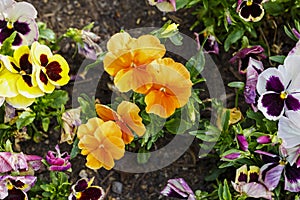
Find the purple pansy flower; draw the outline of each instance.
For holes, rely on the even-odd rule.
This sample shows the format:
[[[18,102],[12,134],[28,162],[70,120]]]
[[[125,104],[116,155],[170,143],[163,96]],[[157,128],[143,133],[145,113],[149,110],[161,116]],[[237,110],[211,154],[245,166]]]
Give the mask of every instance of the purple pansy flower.
[[[103,52],[101,48],[98,44],[100,40],[100,37],[94,33],[89,31],[82,30],[81,33],[82,44],[79,43],[78,46],[78,53],[89,59],[96,60],[99,55]]]
[[[282,146],[279,147],[280,151],[280,156],[259,150],[254,151],[262,156],[262,159],[266,164],[261,167],[259,178],[270,191],[274,190],[277,186],[280,180],[283,171],[285,182],[285,184],[284,189],[291,192],[299,192],[300,190],[300,168],[297,168],[296,164],[291,165],[287,162],[286,158],[288,157],[287,150]]]
[[[196,200],[195,195],[191,189],[188,185],[183,178],[178,178],[176,179],[169,179],[167,184],[165,188],[161,191],[161,194],[168,197],[172,197],[181,199],[192,200]]]
[[[282,139],[283,142],[283,146],[286,148],[292,148],[296,146],[300,145],[300,126],[299,122],[300,118],[300,111],[295,112],[293,111],[286,111],[285,114],[287,116],[282,116],[279,121],[278,126],[278,137]]]
[[[241,155],[241,153],[239,152],[232,152],[234,153],[230,153],[226,155],[222,156],[221,160],[234,160],[240,157]]]
[[[34,184],[35,183],[37,178],[34,176],[17,176],[3,175],[5,176],[0,176],[0,199],[10,199],[27,200],[28,198],[26,192],[30,190],[30,189]]]
[[[298,65],[300,61],[300,56],[292,55],[294,56],[289,56],[285,59],[284,64],[279,66],[278,69],[274,68],[270,68],[261,73],[258,78],[257,87],[257,92],[261,95],[258,101],[258,108],[264,115],[267,119],[272,120],[277,120],[283,116],[284,110],[291,110],[296,111],[300,109],[300,87],[299,76],[300,68]]]
[[[258,60],[264,59],[267,57],[263,54],[264,50],[263,47],[262,47],[259,45],[248,48],[244,48],[235,54],[229,61],[232,65],[233,64],[236,62],[238,62],[238,69],[239,73],[244,74],[246,73],[246,70],[249,65],[249,61],[250,57],[255,59]]]
[[[72,193],[69,195],[68,200],[85,200],[89,199],[96,200],[103,200],[105,195],[105,193],[103,189],[101,187],[97,186],[91,186],[92,182],[93,182],[94,178],[90,179],[89,181],[85,178],[78,180],[75,185],[72,186]]]
[[[38,29],[35,20],[37,16],[37,12],[35,8],[30,3],[24,2],[18,2],[7,0],[0,4],[0,44],[6,39],[15,31],[18,33],[13,43],[13,46],[18,46],[31,44],[33,42],[38,39]]]
[[[257,81],[259,74],[264,70],[263,65],[261,61],[256,60],[251,57],[250,56],[246,74],[246,84],[244,90],[244,95],[246,103],[253,105],[253,108],[256,101],[256,95],[257,97],[256,90]]]
[[[272,198],[272,192],[269,191],[263,184],[259,182],[258,177],[259,179],[259,168],[256,166],[250,166],[250,170],[248,172],[247,165],[243,165],[243,166],[236,170],[236,177],[235,182],[231,182],[234,189],[242,195],[246,194],[248,197],[259,198],[263,198],[271,200]]]
[[[60,149],[58,145],[55,146],[56,152],[52,151],[48,151],[47,155],[46,156],[46,160],[48,164],[50,164],[49,170],[54,171],[65,171],[71,168],[71,163],[69,162],[70,156],[67,152],[62,153],[61,155],[60,150]]]

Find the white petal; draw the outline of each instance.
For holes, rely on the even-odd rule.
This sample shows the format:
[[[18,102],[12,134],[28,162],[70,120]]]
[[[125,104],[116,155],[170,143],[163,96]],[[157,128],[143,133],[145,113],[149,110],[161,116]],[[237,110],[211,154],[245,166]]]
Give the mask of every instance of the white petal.
[[[296,81],[300,82],[299,81],[299,79],[297,80],[297,78],[300,73],[300,55],[294,55],[290,56],[287,56],[287,57],[284,62],[284,66],[285,66],[287,72],[286,76],[288,76],[291,81],[292,79],[292,82]]]
[[[4,16],[10,20],[14,22],[18,20],[21,17],[26,17],[31,18],[33,19],[37,17],[37,11],[32,4],[25,2],[17,2],[10,7],[4,12]]]
[[[292,148],[300,144],[300,127],[299,123],[300,117],[300,112],[291,111],[287,111],[289,118],[285,117],[283,117],[279,120],[278,129],[278,137],[282,139],[283,140],[283,144],[285,148]]]
[[[258,76],[257,87],[258,94],[262,95],[263,93],[267,92],[266,88],[266,84],[270,77],[274,76],[279,78],[283,85],[284,83],[284,76],[278,69],[274,68],[269,68],[264,71]]]

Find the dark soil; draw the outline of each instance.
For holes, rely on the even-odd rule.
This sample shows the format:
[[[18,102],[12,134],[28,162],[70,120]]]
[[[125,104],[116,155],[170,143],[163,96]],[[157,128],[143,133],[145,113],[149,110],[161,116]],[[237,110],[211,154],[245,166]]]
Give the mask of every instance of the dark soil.
[[[131,0],[53,0],[27,0],[37,8],[38,12],[38,20],[44,22],[59,35],[65,32],[69,27],[82,28],[91,22],[95,22],[92,31],[99,35],[103,41],[109,39],[109,37],[123,29],[125,30],[143,27],[160,27],[169,19],[180,24],[179,28],[181,32],[193,37],[193,32],[189,31],[189,27],[195,20],[190,11],[184,11],[168,14],[163,14],[154,7],[147,5],[145,0],[135,1]],[[95,183],[103,187],[106,191],[106,199],[119,199],[123,200],[132,199],[136,200],[153,199],[166,199],[159,193],[166,184],[168,179],[181,177],[186,180],[193,190],[200,189],[209,191],[212,187],[211,183],[204,181],[205,176],[209,175],[212,170],[216,168],[216,162],[212,159],[207,158],[203,159],[198,159],[199,145],[199,141],[194,141],[186,153],[175,162],[169,166],[157,171],[141,174],[134,174],[126,173],[114,170],[108,171],[101,169],[97,171],[93,171],[85,167],[85,157],[79,156],[72,160],[73,167],[73,171],[71,175],[73,183],[77,180],[81,174],[85,173],[90,177],[95,176]],[[24,142],[22,148],[28,153],[34,152],[39,155],[44,156],[48,150],[54,150],[54,146],[59,143],[60,137],[60,133],[53,130],[48,133],[48,138],[44,141],[40,143],[32,145],[32,142]],[[219,66],[225,85],[232,81],[245,79],[236,72],[237,70],[228,64],[230,55],[223,52],[219,56],[213,57]],[[72,73],[76,73],[84,58],[78,55],[73,56],[75,49],[75,44],[67,40],[62,40],[61,54],[68,60]],[[109,103],[111,92],[106,84],[110,82],[108,75],[104,73],[98,83],[98,90],[96,96],[104,103]],[[119,193],[111,188],[117,182],[121,183],[123,187]],[[70,94],[79,88],[73,88],[73,82],[64,87]],[[231,99],[234,98],[234,91],[227,88],[227,98]],[[66,144],[60,144],[63,150],[70,150],[72,147]],[[164,140],[169,141],[172,136],[166,136]],[[68,107],[71,108],[72,104],[70,100]],[[158,142],[164,143],[166,141],[159,140]],[[228,107],[233,107],[233,104],[229,104]]]

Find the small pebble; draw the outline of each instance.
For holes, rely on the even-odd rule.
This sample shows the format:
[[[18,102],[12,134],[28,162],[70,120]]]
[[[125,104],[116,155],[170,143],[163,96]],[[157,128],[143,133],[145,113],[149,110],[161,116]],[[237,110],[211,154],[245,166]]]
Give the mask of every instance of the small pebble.
[[[112,191],[117,194],[122,194],[123,184],[121,182],[115,181],[112,183]]]

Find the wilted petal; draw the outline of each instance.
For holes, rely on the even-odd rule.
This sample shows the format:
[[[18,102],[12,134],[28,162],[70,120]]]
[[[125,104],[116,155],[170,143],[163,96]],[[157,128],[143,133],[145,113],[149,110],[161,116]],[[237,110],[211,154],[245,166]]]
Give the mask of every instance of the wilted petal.
[[[173,197],[183,199],[195,200],[195,196],[193,192],[184,179],[180,178],[176,179],[169,179],[167,185],[161,192],[164,196],[171,197]]]

